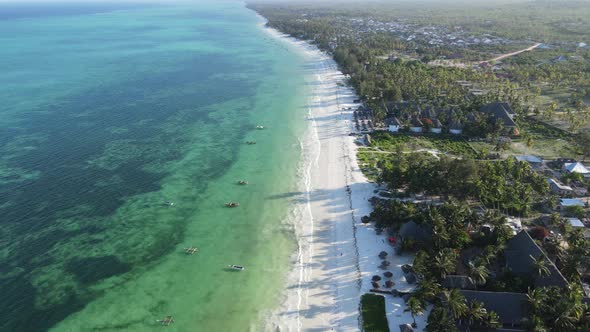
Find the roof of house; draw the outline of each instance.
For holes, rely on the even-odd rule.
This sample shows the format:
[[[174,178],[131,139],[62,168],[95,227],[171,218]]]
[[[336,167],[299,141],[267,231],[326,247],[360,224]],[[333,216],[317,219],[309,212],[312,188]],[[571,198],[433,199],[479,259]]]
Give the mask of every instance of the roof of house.
[[[400,227],[399,234],[403,238],[411,238],[415,240],[423,241],[427,241],[431,238],[432,232],[427,225],[422,225],[418,224],[413,221],[409,221],[404,224]]]
[[[568,221],[572,227],[585,227],[585,226],[580,219],[576,218],[567,218]]]
[[[423,111],[422,109],[421,116],[424,118],[432,119],[436,117],[436,115],[434,111],[430,107],[426,107]]]
[[[412,126],[415,127],[422,127],[423,125],[422,121],[421,121],[417,118],[413,118],[412,121]]]
[[[573,173],[577,173],[586,174],[590,173],[590,169],[589,171],[583,164],[579,162],[574,162],[576,163],[566,163],[565,162],[564,167],[567,172]]]
[[[541,255],[548,263],[549,274],[545,276],[535,276],[534,281],[536,286],[544,287],[553,286],[564,287],[569,284],[557,268],[525,230],[523,230],[508,241],[504,253],[506,260],[506,266],[514,273],[518,275],[531,276],[533,271],[532,270],[533,259],[538,259]]]
[[[433,123],[432,127],[435,128],[442,128],[442,123],[437,119],[436,118],[433,122]]]
[[[496,102],[482,106],[479,110],[483,113],[489,114],[502,121],[505,127],[515,127],[517,126],[512,117],[515,113],[514,112],[507,103]]]
[[[390,117],[392,118],[388,118],[385,120],[385,124],[389,126],[389,125],[400,126],[401,126],[401,123],[397,117]]]
[[[497,313],[500,321],[504,324],[520,324],[523,318],[527,316],[526,311],[526,304],[527,296],[523,293],[499,292],[478,291],[468,290],[459,291],[463,294],[467,301],[471,301],[475,300],[483,303],[484,307],[489,311],[493,311]]]
[[[458,120],[454,120],[450,125],[450,129],[461,130],[463,127],[462,123]]]
[[[560,183],[556,180],[551,178],[548,178],[547,180],[549,184],[552,189],[564,190],[571,191],[574,189],[569,186],[567,186]]]
[[[462,275],[447,275],[443,281],[442,284],[443,287],[451,288],[466,289],[473,289],[477,288],[475,283],[470,277]]]
[[[578,199],[571,199],[564,198],[560,199],[560,205],[561,207],[576,206],[584,206],[584,202],[582,200]]]
[[[531,155],[515,155],[515,158],[520,161],[523,161],[531,163],[541,163],[542,161],[542,159],[538,157]]]

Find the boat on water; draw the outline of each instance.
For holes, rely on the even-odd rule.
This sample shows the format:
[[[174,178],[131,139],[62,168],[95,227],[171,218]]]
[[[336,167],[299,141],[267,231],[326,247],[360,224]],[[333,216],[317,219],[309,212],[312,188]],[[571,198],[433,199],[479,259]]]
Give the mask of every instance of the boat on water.
[[[240,204],[237,202],[228,202],[224,204],[226,205],[224,206],[233,208],[234,207],[238,207]]]
[[[247,141],[246,144],[251,145],[257,144],[256,143],[256,141]]]
[[[193,246],[192,246],[188,248],[184,248],[184,250],[187,254],[191,254],[191,255],[198,252],[198,248],[197,248]]]
[[[256,128],[257,129],[265,129],[265,127],[261,125],[257,125]]]
[[[169,206],[174,206],[174,203],[169,201],[166,201],[164,204],[164,205]]]
[[[242,180],[238,181],[238,184],[241,185],[245,185],[249,184],[248,181]]]
[[[228,265],[228,266],[230,269],[242,271],[246,269],[245,268],[244,266],[234,265]]]

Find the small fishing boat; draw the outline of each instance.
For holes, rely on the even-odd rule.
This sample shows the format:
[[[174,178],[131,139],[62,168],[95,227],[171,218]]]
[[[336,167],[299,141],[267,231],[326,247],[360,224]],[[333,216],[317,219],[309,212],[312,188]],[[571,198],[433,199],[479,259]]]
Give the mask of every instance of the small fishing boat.
[[[188,248],[184,248],[184,249],[187,254],[191,254],[191,255],[198,252],[198,248],[197,248],[193,246],[192,246]]]
[[[159,323],[163,326],[169,326],[173,323],[175,322],[172,316],[167,316],[163,319],[155,321]]]
[[[164,205],[169,206],[174,206],[174,203],[169,201],[166,201],[164,204]]]
[[[246,144],[251,145],[257,144],[256,143],[256,141],[247,141]]]
[[[242,180],[238,181],[238,184],[241,185],[247,185],[248,183],[248,181]]]
[[[224,206],[232,208],[234,207],[238,207],[240,204],[237,202],[229,202],[224,204],[226,205]]]
[[[261,125],[257,125],[256,128],[257,129],[265,129],[265,127]]]
[[[230,269],[242,271],[245,270],[245,267],[237,265],[228,265],[228,266]]]

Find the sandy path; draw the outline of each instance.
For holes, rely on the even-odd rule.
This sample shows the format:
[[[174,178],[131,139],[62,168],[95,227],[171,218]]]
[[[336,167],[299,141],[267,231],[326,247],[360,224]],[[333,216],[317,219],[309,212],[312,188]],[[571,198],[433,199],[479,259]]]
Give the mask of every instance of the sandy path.
[[[530,51],[540,46],[541,44],[542,43],[537,43],[527,48],[517,51],[501,55],[496,57],[489,60],[486,61],[488,62],[493,62],[497,61],[510,57],[517,55],[524,52]]]

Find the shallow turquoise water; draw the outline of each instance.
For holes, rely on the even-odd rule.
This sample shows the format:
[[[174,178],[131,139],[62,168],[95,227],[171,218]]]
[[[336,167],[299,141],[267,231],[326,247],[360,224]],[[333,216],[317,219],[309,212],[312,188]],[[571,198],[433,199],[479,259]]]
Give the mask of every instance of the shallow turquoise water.
[[[276,305],[290,254],[294,248],[290,227],[284,222],[289,212],[289,193],[294,188],[299,149],[298,139],[304,127],[302,60],[257,27],[258,19],[238,2],[201,3],[197,5],[139,6],[79,10],[68,6],[46,15],[39,9],[28,18],[26,8],[0,20],[0,150],[0,331],[77,331],[104,330],[147,331],[161,328],[154,320],[174,314],[173,331],[239,331],[260,329],[261,314]],[[228,264],[244,264],[248,270],[236,273],[223,268]],[[200,253],[186,256],[181,248],[199,246]],[[239,209],[224,208],[225,201],[240,201]],[[239,178],[249,180],[249,186],[236,185]],[[248,140],[257,140],[256,146],[243,144]],[[256,131],[257,123],[269,128]],[[162,204],[173,200],[173,207]]]

